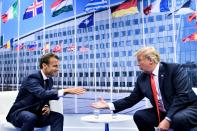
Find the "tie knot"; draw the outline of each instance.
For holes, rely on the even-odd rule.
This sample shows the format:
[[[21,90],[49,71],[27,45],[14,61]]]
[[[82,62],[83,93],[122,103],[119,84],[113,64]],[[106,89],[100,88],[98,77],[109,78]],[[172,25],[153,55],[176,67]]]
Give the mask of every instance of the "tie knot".
[[[149,75],[152,77],[154,77],[154,74],[152,73]]]

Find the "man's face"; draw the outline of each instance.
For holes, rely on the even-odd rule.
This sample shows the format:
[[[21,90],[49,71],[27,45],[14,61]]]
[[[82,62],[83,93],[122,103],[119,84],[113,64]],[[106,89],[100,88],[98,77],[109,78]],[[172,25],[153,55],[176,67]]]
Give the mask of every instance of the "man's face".
[[[138,65],[141,70],[146,73],[149,73],[153,71],[154,67],[153,63],[154,65],[154,63],[148,59],[143,56],[138,56],[137,59]]]
[[[59,67],[59,60],[54,57],[51,57],[49,60],[49,64],[48,65],[44,63],[43,66],[43,71],[45,74],[45,75],[49,77],[56,76],[58,75]]]

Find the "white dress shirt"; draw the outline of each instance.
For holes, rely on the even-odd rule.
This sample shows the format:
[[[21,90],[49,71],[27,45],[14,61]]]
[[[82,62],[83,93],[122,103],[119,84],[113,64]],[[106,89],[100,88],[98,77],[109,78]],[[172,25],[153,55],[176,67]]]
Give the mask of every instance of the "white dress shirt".
[[[64,93],[63,88],[62,90],[58,90],[58,97],[62,97]],[[48,79],[49,79],[44,73],[41,69],[42,78],[43,76],[44,81]]]

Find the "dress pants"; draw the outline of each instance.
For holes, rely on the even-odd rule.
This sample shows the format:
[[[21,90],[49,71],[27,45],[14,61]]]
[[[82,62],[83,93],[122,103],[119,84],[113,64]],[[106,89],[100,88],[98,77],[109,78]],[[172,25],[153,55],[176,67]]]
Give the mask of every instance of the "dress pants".
[[[175,114],[172,119],[170,128],[174,129],[172,130],[175,131],[190,131],[191,129],[192,128],[197,126],[197,107],[195,104],[188,107],[187,108],[180,111]],[[158,121],[157,114],[156,110],[153,108],[149,108],[151,109],[147,109],[136,111],[136,113],[134,115],[134,120],[139,130],[140,131],[155,131],[154,127],[156,127],[159,125]],[[166,114],[161,112],[160,115],[161,115],[160,117],[161,121],[165,118]]]
[[[51,126],[51,131],[63,131],[63,119],[64,119],[62,114],[55,112],[51,111],[49,115],[37,115],[31,112],[27,111],[23,111],[19,112],[15,119],[15,120],[12,121],[12,124],[17,127],[21,128],[21,131],[33,131],[35,127],[40,127]]]

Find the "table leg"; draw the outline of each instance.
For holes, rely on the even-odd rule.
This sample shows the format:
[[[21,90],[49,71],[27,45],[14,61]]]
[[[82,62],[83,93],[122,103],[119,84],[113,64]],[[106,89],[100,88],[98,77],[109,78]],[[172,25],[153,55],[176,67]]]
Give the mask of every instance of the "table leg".
[[[105,123],[105,131],[109,131],[109,123]]]

